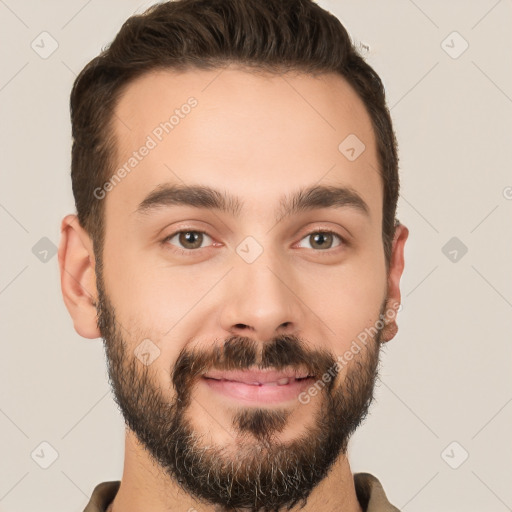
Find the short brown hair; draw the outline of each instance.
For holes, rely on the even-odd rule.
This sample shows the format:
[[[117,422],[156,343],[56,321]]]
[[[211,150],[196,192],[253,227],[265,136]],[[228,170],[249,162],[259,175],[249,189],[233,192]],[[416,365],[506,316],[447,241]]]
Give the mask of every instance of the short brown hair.
[[[142,14],[132,16],[125,22],[112,43],[84,67],[74,82],[70,100],[73,141],[71,171],[72,185],[79,222],[92,238],[96,257],[100,262],[104,238],[104,201],[97,199],[93,192],[114,173],[116,148],[112,127],[114,111],[122,90],[136,78],[149,71],[157,69],[215,69],[231,63],[276,73],[292,70],[313,74],[334,72],[343,76],[363,101],[370,116],[376,136],[383,190],[383,219],[382,234],[387,267],[390,261],[399,188],[397,145],[385,97],[384,87],[378,75],[358,53],[346,30],[337,18],[311,0],[176,0],[152,6]]]

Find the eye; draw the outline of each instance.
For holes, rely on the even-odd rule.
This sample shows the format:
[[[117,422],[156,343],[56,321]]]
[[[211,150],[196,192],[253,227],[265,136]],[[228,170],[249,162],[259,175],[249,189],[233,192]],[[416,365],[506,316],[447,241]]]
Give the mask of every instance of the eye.
[[[186,255],[192,255],[194,251],[214,245],[211,237],[204,232],[196,230],[180,230],[164,238],[161,243],[171,249],[176,251],[181,254]],[[299,242],[298,247],[304,247],[300,244],[304,241],[310,245],[304,248],[316,249],[318,251],[326,251],[345,244],[345,240],[342,236],[335,232],[330,230],[325,229],[315,231],[310,233]],[[210,244],[203,245],[209,241]],[[334,242],[338,239],[338,243]],[[173,246],[172,249],[169,245]]]
[[[344,243],[344,239],[338,234],[333,231],[327,230],[318,230],[310,233],[300,241],[307,240],[310,245],[308,248],[322,250],[327,250],[341,245]],[[336,238],[341,242],[334,246],[333,245],[333,241]]]
[[[206,238],[212,241],[211,237],[205,233],[200,231],[190,230],[183,230],[172,234],[165,238],[161,243],[166,244],[177,245],[178,250],[181,249],[181,252],[193,251],[194,249],[198,249],[203,248],[202,245]]]

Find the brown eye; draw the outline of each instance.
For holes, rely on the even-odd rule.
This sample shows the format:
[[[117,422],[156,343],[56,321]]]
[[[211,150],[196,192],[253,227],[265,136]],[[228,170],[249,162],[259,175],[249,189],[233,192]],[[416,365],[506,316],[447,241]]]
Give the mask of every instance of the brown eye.
[[[182,249],[191,250],[202,248],[202,245],[205,239],[211,239],[207,234],[200,231],[180,231],[166,238],[165,241]],[[172,243],[174,239],[176,243]]]
[[[308,248],[319,250],[326,250],[340,245],[343,240],[339,235],[333,232],[329,231],[317,231],[307,235],[301,240],[306,240],[310,243]],[[333,244],[335,237],[341,242],[333,246]]]

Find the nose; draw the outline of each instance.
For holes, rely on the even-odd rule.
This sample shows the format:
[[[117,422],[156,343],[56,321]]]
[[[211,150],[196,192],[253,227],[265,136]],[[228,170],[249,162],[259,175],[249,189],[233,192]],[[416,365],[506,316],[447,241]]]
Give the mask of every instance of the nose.
[[[269,341],[276,336],[286,334],[297,334],[300,328],[299,319],[304,317],[301,310],[301,301],[296,294],[297,282],[293,275],[292,269],[283,265],[278,265],[275,258],[261,255],[253,264],[242,261],[235,262],[235,267],[229,274],[224,285],[223,303],[220,319],[222,329],[230,334],[249,337],[256,341],[263,342]]]

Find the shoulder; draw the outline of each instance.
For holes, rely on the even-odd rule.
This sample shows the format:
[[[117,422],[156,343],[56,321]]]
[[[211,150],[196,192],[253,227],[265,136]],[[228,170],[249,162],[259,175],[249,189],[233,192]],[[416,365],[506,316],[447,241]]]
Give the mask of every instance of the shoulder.
[[[113,500],[118,491],[120,485],[120,481],[106,481],[108,482],[103,482],[97,485],[94,489],[89,502],[83,512],[105,512],[108,506]]]
[[[375,476],[369,473],[354,473],[354,483],[358,500],[364,512],[400,512],[399,509],[394,506],[390,503],[380,482]]]

